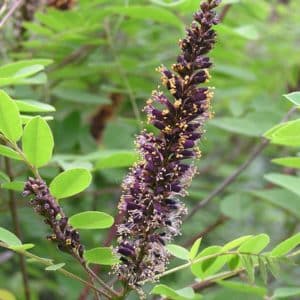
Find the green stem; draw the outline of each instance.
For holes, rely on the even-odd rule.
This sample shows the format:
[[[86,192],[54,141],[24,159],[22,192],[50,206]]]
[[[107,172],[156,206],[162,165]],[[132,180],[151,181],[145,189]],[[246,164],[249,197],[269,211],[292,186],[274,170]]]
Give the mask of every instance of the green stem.
[[[192,265],[201,262],[203,262],[210,259],[220,257],[218,256],[231,255],[239,255],[260,256],[264,256],[264,254],[256,254],[247,252],[231,251],[227,251],[225,252],[217,253],[201,257],[197,259],[193,260],[190,261],[186,263],[173,268],[166,271],[161,274],[157,275],[153,278],[157,280],[161,278],[168,275],[191,266]],[[288,258],[294,257],[298,255],[300,255],[300,250],[298,250],[286,256]],[[138,283],[140,284],[144,284],[148,281],[142,281]]]

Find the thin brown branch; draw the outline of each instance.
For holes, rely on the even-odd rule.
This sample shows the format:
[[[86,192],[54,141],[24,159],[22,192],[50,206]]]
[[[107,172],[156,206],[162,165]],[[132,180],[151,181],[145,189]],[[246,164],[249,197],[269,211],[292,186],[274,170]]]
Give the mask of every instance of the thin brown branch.
[[[10,190],[8,191],[9,199],[9,207],[12,218],[15,233],[18,238],[22,239],[21,234],[20,224],[18,215],[16,199],[15,200],[15,195],[14,191]],[[24,256],[20,255],[19,256],[20,264],[20,268],[22,276],[24,292],[26,300],[30,300],[30,293],[29,278],[28,274],[25,260]],[[14,176],[13,174],[10,160],[7,158],[5,158],[5,167],[7,174],[12,182],[13,178],[14,180]]]
[[[219,16],[219,20],[222,21],[223,21],[232,5],[233,4],[227,4],[227,6],[226,4],[220,13]]]
[[[221,194],[229,185],[233,183],[246,168],[258,157],[269,144],[269,140],[262,138],[260,142],[255,146],[252,149],[249,154],[247,159],[229,176],[222,181],[217,187],[216,189],[211,192],[208,196],[197,204],[191,211],[188,215],[185,220],[187,220],[193,217],[197,211],[204,207],[205,206],[213,199],[217,196]],[[296,107],[293,107],[285,116],[280,122],[284,122],[288,120],[289,118],[297,109]]]
[[[48,71],[51,72],[55,71],[68,65],[78,60],[83,58],[92,50],[96,48],[95,45],[85,45],[81,47],[72,52],[67,56],[60,62],[57,64],[53,66],[48,68]]]
[[[218,227],[223,224],[229,220],[229,217],[222,215],[217,219],[217,220],[208,226],[203,230],[202,231],[191,238],[184,243],[184,247],[188,247],[192,245],[196,240],[205,236],[216,229]]]

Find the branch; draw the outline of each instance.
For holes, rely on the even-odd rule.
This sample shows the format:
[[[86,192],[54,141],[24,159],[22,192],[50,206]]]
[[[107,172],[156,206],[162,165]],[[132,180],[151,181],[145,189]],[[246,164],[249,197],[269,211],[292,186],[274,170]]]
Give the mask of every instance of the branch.
[[[260,143],[255,146],[250,152],[248,158],[229,176],[222,181],[216,189],[211,192],[206,198],[199,202],[198,203],[191,211],[188,215],[185,220],[188,220],[193,217],[196,212],[200,209],[207,205],[210,201],[220,194],[232,183],[236,180],[239,176],[262,152],[269,144],[269,140],[262,138]],[[286,122],[289,118],[297,109],[296,107],[293,107],[284,117],[281,121],[282,122]]]
[[[198,239],[206,235],[217,228],[219,226],[223,224],[229,220],[229,217],[222,215],[216,220],[216,221],[208,226],[202,231],[184,243],[184,247],[186,247],[190,246]]]
[[[16,1],[15,1],[7,13],[2,19],[0,22],[0,30],[3,27],[6,22],[13,14],[21,4],[23,0],[18,0]]]

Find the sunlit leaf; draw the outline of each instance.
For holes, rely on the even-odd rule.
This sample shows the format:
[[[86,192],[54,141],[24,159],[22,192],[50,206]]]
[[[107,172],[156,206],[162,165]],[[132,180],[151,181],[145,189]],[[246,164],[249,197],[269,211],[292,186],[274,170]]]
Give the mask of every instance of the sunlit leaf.
[[[1,132],[10,140],[14,142],[18,141],[22,135],[22,131],[21,120],[18,108],[16,104],[4,91],[0,90],[0,132]]]
[[[85,211],[72,216],[69,218],[69,222],[74,228],[83,229],[101,229],[108,228],[112,226],[114,222],[114,218],[111,216],[103,212],[95,211]]]
[[[173,244],[170,244],[166,246],[166,247],[169,253],[178,258],[185,260],[189,260],[189,254],[188,250],[187,250],[181,246]]]
[[[119,262],[119,260],[112,251],[112,249],[107,247],[97,247],[99,248],[95,248],[85,251],[84,253],[84,257],[87,261],[88,263],[104,265],[113,265]]]
[[[193,289],[191,288],[190,287],[179,290],[175,290],[163,284],[158,284],[160,285],[157,285],[152,289],[150,293],[153,294],[157,294],[166,297],[170,299],[177,300],[183,300],[194,299],[195,295]]]
[[[189,255],[189,259],[191,259],[191,260],[195,258],[198,253],[199,249],[201,244],[202,238],[198,238],[193,244],[190,250]]]
[[[285,240],[275,247],[271,252],[271,256],[276,257],[285,255],[291,251],[300,244],[300,233],[298,233],[293,236]]]
[[[270,182],[275,184],[281,187],[285,188],[290,191],[300,196],[300,178],[295,176],[279,174],[275,173],[265,174],[264,178]]]
[[[34,166],[38,168],[48,163],[51,160],[54,144],[53,136],[50,128],[46,121],[41,118],[42,117],[37,116],[28,122],[24,129],[24,133],[22,139],[22,144],[24,153],[29,162]]]
[[[22,244],[18,237],[14,234],[6,229],[2,227],[0,227],[0,241],[4,242],[7,246],[18,246],[22,245]]]
[[[91,183],[92,177],[89,171],[85,169],[77,168],[76,169],[72,169],[64,171],[54,178],[50,184],[50,191],[53,196],[58,199],[69,197],[79,193],[86,189]]]
[[[4,155],[3,156],[17,160],[21,160],[22,159],[18,153],[10,148],[4,145],[0,145],[0,155]]]

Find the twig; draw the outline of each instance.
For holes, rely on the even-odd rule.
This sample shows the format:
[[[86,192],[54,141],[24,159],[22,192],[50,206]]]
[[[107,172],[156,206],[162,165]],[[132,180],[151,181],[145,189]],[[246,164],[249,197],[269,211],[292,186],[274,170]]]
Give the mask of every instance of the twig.
[[[216,284],[216,281],[227,279],[234,277],[241,273],[245,271],[245,269],[244,268],[240,268],[238,269],[233,271],[229,271],[220,273],[213,276],[211,276],[204,280],[196,282],[193,284],[191,286],[195,292],[198,291],[200,291],[206,288]]]
[[[219,15],[219,20],[222,21],[223,21],[232,5],[233,4],[226,4]]]
[[[14,191],[10,190],[8,191],[9,199],[9,206],[12,219],[16,236],[21,239],[21,233],[20,224],[18,216],[17,206]],[[19,254],[20,264],[20,268],[22,276],[24,290],[25,298],[26,300],[30,300],[30,292],[29,279],[25,260],[23,256]],[[14,178],[10,161],[8,158],[5,158],[5,166],[6,172],[9,177],[12,182]]]
[[[196,235],[194,236],[186,242],[184,243],[184,247],[186,247],[190,246],[198,239],[206,235],[217,228],[219,226],[225,223],[225,222],[229,220],[229,217],[222,215],[221,215],[216,221],[208,226],[202,231]]]
[[[4,11],[5,12],[7,8],[8,0],[4,0],[4,2],[1,7],[0,10],[0,15],[1,17],[3,13],[4,15]]]
[[[268,139],[262,138],[260,143],[255,146],[250,152],[248,158],[229,176],[219,184],[216,189],[211,192],[208,196],[197,204],[191,211],[188,215],[185,220],[192,218],[197,211],[202,208],[206,205],[213,199],[220,194],[232,183],[236,180],[243,171],[247,168],[270,143]],[[289,118],[297,109],[296,107],[293,107],[285,116],[281,121],[282,122],[286,122]]]
[[[0,22],[0,28],[2,28],[6,22],[16,10],[21,4],[23,0],[18,0],[16,1],[15,1],[5,16],[4,16]]]
[[[85,45],[77,49],[64,58],[62,61],[55,65],[51,67],[48,67],[48,71],[51,72],[56,71],[56,70],[61,68],[72,63],[78,59],[85,57],[90,51],[96,48],[96,46],[94,45]]]

